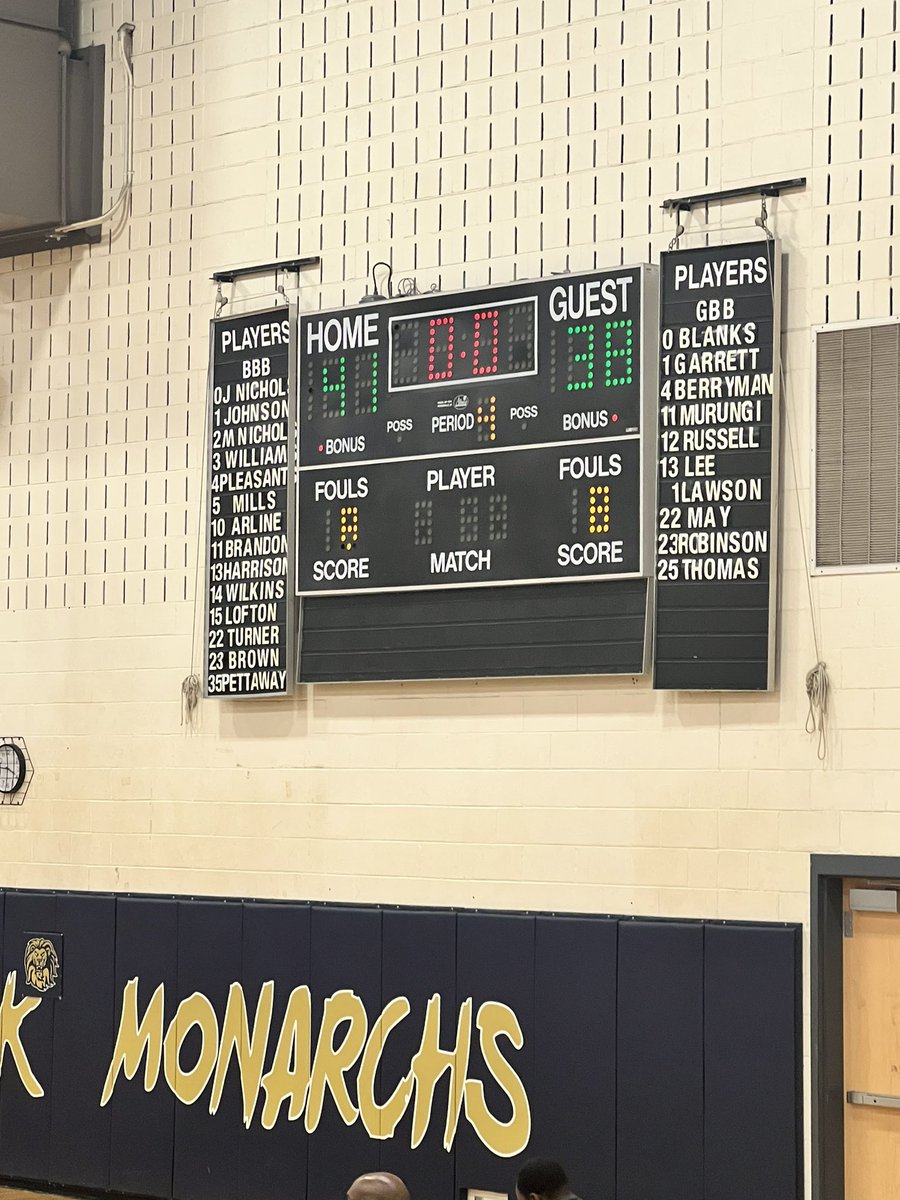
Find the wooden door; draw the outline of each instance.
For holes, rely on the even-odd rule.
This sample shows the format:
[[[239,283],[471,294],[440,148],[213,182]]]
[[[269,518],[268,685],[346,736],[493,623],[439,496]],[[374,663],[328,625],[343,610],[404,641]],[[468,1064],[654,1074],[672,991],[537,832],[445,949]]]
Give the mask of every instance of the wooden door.
[[[891,912],[850,911],[849,889],[864,886],[860,881],[844,881],[845,936],[843,943],[844,1043],[844,1080],[845,1200],[900,1200],[900,914]]]

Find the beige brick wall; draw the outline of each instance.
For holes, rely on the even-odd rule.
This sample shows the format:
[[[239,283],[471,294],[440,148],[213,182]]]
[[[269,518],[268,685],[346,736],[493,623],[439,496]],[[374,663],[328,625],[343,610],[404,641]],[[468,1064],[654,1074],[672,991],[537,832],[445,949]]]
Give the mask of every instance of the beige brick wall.
[[[0,730],[26,736],[38,770],[25,806],[0,810],[0,853],[4,884],[526,907],[801,921],[807,914],[809,852],[899,853],[900,581],[895,575],[808,578],[811,324],[896,312],[892,66],[898,38],[892,4],[844,0],[212,0],[87,0],[82,38],[112,47],[119,22],[135,21],[136,184],[131,220],[98,246],[0,260]],[[666,196],[803,174],[808,188],[770,202],[771,220],[789,254],[778,691],[764,696],[654,694],[646,679],[471,682],[305,688],[289,701],[203,702],[196,733],[181,726],[180,683],[200,658],[200,620],[195,606],[208,319],[213,311],[212,269],[304,253],[322,254],[322,271],[302,280],[302,309],[357,300],[374,259],[392,258],[397,275],[446,289],[657,258],[674,231],[659,205]],[[834,688],[826,763],[806,731],[805,672],[816,662],[809,597]],[[683,245],[755,235],[756,201],[693,213]],[[121,73],[112,67],[107,105],[107,197],[120,181],[124,107]],[[230,312],[267,298],[259,280],[233,289]]]

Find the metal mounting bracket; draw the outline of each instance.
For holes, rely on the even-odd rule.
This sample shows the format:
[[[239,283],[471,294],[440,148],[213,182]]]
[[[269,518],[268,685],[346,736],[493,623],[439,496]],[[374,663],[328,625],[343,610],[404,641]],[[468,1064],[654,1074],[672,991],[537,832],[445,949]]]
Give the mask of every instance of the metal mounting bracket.
[[[769,182],[710,192],[684,197],[666,199],[661,206],[665,211],[689,211],[694,207],[705,204],[754,197],[777,196],[786,191],[804,189],[807,181],[805,177]]]
[[[322,262],[320,256],[311,256],[300,258],[296,258],[263,264],[245,266],[216,272],[210,277],[212,281],[219,283],[234,283],[237,279],[282,271],[298,272],[305,269],[317,266]]]

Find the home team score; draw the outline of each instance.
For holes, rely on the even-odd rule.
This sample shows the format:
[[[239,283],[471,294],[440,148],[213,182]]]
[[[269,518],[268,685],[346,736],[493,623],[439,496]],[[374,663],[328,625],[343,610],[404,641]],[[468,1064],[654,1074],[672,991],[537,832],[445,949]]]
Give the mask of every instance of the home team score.
[[[434,295],[300,318],[298,592],[408,589],[640,574],[642,569],[640,529],[644,311],[656,280],[651,268],[639,267],[502,286],[442,298],[440,308]]]

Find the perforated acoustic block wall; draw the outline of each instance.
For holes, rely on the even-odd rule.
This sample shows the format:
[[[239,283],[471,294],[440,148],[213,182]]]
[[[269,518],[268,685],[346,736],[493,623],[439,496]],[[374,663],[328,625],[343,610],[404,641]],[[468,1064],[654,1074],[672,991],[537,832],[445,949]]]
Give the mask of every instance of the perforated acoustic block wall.
[[[135,182],[129,219],[96,244],[0,261],[0,729],[27,738],[36,772],[25,806],[0,813],[0,857],[7,886],[565,910],[759,920],[806,919],[809,851],[900,852],[897,790],[900,650],[898,581],[891,575],[809,577],[810,325],[895,314],[898,16],[892,0],[492,0],[85,0],[79,37],[106,47],[105,204],[122,181],[125,92],[114,49],[118,25],[134,22]],[[321,255],[319,269],[225,287],[228,314],[272,304],[277,284],[306,311],[357,302],[380,258],[425,292],[659,259],[676,230],[660,206],[669,197],[803,175],[807,188],[769,201],[767,218],[786,249],[777,690],[760,697],[652,693],[648,677],[301,686],[290,700],[203,701],[190,723],[182,714],[182,680],[201,665],[201,538],[208,321],[214,310],[213,270],[296,255]],[[758,202],[703,206],[685,218],[681,245],[761,237]],[[825,659],[834,689],[824,768],[806,731],[806,671]]]

